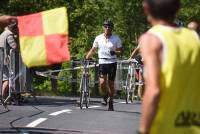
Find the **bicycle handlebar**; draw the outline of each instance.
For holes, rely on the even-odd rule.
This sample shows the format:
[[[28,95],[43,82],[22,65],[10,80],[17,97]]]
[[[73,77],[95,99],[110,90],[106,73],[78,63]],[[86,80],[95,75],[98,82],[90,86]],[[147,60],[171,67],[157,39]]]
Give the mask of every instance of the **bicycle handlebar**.
[[[91,63],[96,64],[98,62],[92,59],[78,59],[76,60],[71,61],[78,64],[88,64],[86,63],[90,64]]]
[[[139,62],[135,59],[130,59],[132,60],[122,60],[116,61],[119,63],[137,63]]]

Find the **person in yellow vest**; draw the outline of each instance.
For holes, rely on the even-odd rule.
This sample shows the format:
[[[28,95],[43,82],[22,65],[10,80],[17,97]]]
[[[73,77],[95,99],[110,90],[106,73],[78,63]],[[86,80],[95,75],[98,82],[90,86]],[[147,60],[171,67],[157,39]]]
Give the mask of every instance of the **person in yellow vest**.
[[[177,12],[180,7],[180,0],[144,0],[143,5],[144,11],[147,16],[148,20],[151,24],[152,28],[142,35],[139,40],[141,54],[144,59],[145,85],[145,92],[142,104],[142,110],[140,122],[140,126],[138,132],[140,134],[200,134],[200,101],[199,97],[200,93],[200,45],[200,41],[196,33],[192,30],[182,27],[177,27],[173,22]]]

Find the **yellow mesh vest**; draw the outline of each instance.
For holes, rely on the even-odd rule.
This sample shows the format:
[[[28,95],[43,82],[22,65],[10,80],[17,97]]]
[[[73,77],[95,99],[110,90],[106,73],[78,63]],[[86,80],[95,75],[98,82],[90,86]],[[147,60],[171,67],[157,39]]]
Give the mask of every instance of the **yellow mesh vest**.
[[[161,41],[163,45],[163,55],[164,53],[163,63],[161,69],[161,77],[160,75],[161,84],[160,91],[161,89],[161,94],[159,106],[159,109],[153,122],[151,129],[150,134],[200,134],[200,43],[198,38],[193,31],[189,30],[185,28],[172,28],[164,26],[158,25],[150,29],[149,32],[157,36]]]

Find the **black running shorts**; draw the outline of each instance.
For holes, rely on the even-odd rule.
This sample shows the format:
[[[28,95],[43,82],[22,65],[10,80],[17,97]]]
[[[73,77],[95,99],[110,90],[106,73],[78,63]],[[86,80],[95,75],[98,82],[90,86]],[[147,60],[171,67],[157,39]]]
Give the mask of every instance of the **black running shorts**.
[[[101,75],[108,75],[108,79],[111,81],[114,81],[115,80],[117,65],[117,63],[112,63],[108,64],[99,64],[99,74],[101,78]]]

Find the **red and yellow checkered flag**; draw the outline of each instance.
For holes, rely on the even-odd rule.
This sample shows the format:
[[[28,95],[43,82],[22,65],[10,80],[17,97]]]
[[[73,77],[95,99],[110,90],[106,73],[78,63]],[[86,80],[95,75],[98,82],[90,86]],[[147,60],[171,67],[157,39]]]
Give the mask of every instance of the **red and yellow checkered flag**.
[[[65,7],[61,7],[63,8],[58,8],[51,10],[45,11],[38,13],[33,14],[24,16],[19,16],[18,19],[19,34],[20,44],[20,49],[23,61],[26,66],[31,67],[38,66],[49,65],[57,63],[61,63],[64,61],[69,61],[70,59],[70,55],[68,47],[68,24],[67,11]]]

